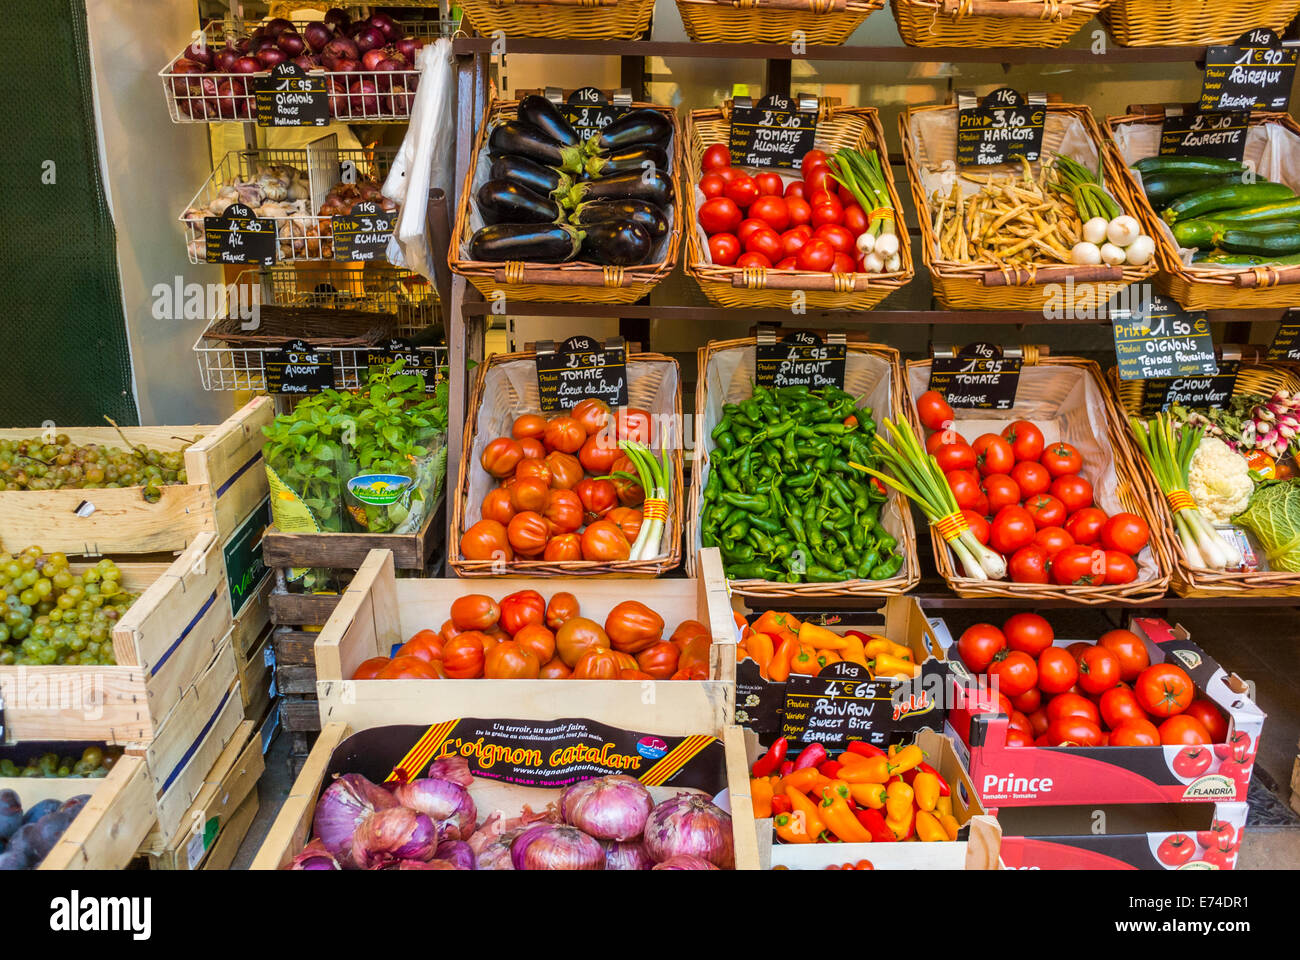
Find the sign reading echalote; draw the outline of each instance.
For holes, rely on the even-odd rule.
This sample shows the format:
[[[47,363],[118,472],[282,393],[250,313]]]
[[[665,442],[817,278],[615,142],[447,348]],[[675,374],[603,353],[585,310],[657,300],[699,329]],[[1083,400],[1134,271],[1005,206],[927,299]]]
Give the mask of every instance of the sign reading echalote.
[[[1205,312],[1188,313],[1170,299],[1154,295],[1144,304],[1137,304],[1136,309],[1111,312],[1112,330],[1120,380],[1150,380],[1162,378],[1205,377],[1214,375],[1218,369],[1210,327]]]
[[[1028,97],[1011,88],[999,88],[980,99],[967,90],[958,94],[957,162],[959,166],[988,166],[1023,160],[1034,162],[1040,158],[1047,111],[1045,95],[1032,92]]]
[[[772,92],[751,106],[747,98],[737,98],[733,103],[729,137],[732,166],[794,168],[808,151],[813,149],[816,135],[817,111],[815,100],[801,102],[795,98]]]
[[[258,217],[244,204],[236,203],[229,206],[222,215],[204,217],[205,260],[209,263],[258,264],[269,266],[275,263],[278,244],[275,221]]]
[[[843,387],[847,350],[844,333],[831,333],[826,341],[811,331],[792,331],[778,341],[773,338],[765,342],[761,338],[756,346],[755,379],[760,386],[771,387],[803,385],[815,388],[831,385]]]
[[[262,534],[272,521],[269,495],[245,519],[223,545],[223,549],[232,615],[237,617],[249,600],[270,574],[270,569],[265,564],[261,547]]]
[[[1167,115],[1162,127],[1159,156],[1209,156],[1238,161],[1243,160],[1249,124],[1249,111],[1191,111]]]
[[[622,338],[612,338],[604,342],[585,335],[571,337],[557,345],[550,341],[538,341],[536,363],[541,406],[543,411],[552,412],[570,408],[584,398],[599,398],[613,407],[626,406],[628,399],[626,347]]]
[[[417,348],[406,338],[391,338],[380,344],[366,349],[366,365],[371,370],[384,368],[400,357],[405,360],[404,372],[421,375],[426,381],[425,393],[434,393],[437,384],[446,378],[446,368],[438,363],[437,351]]]
[[[1019,356],[1006,356],[999,345],[977,342],[963,347],[953,355],[935,355],[932,359],[928,389],[940,391],[951,407],[975,409],[1009,409],[1014,406],[1023,359]]]
[[[814,677],[792,674],[787,681],[781,734],[798,743],[840,743],[856,740],[865,740],[882,747],[901,734],[914,732],[923,726],[942,729],[942,715],[938,708],[947,668],[941,662],[930,660],[923,665],[921,677],[909,683],[874,678],[859,664],[847,661],[830,664]]]
[[[1289,318],[1282,323],[1269,348],[1267,355],[1267,360],[1277,360],[1300,361],[1300,318]]]
[[[326,126],[330,121],[329,95],[324,73],[309,73],[290,61],[278,64],[271,70],[269,76],[255,80],[255,91],[258,125],[265,127],[294,126]]]
[[[1141,416],[1150,416],[1174,404],[1196,408],[1225,408],[1230,401],[1235,385],[1240,364],[1238,360],[1223,360],[1218,363],[1218,373],[1210,376],[1153,379],[1146,382],[1141,409]]]
[[[334,257],[338,261],[365,261],[386,260],[387,247],[397,220],[397,213],[384,211],[376,201],[360,201],[353,206],[349,214],[332,216],[331,221]]]
[[[1235,44],[1210,46],[1207,51],[1205,71],[1199,104],[1202,110],[1287,111],[1290,93],[1300,51],[1295,48],[1284,48],[1278,35],[1265,28],[1257,28],[1244,33]]]
[[[588,86],[576,90],[569,95],[561,112],[583,139],[593,134],[597,134],[630,110],[629,106],[609,103],[603,92],[596,88]]]
[[[317,351],[302,340],[295,340],[287,343],[282,349],[268,352],[265,361],[266,388],[268,393],[299,395],[318,393],[333,386],[333,359],[327,351]]]

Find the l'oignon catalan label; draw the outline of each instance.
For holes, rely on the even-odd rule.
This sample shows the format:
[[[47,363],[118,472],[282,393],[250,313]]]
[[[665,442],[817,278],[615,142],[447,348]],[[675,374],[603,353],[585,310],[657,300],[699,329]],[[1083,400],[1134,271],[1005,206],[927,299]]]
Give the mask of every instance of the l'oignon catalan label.
[[[331,223],[334,257],[338,261],[386,261],[388,244],[397,221],[398,213],[385,211],[376,201],[360,201],[353,206],[349,214],[332,216]]]
[[[1216,45],[1208,48],[1199,107],[1206,110],[1286,111],[1300,51],[1293,47],[1283,47],[1281,39],[1269,29],[1257,28],[1246,32],[1233,45]]]
[[[1162,127],[1159,154],[1163,156],[1209,156],[1238,161],[1243,160],[1249,126],[1249,111],[1212,110],[1208,111],[1185,111],[1167,114]]]
[[[808,331],[792,331],[778,341],[771,333],[761,331],[756,345],[755,380],[760,386],[775,387],[802,385],[814,388],[829,386],[843,386],[847,351],[846,339],[843,333],[830,333],[825,341],[815,333]]]
[[[302,395],[320,392],[333,386],[333,360],[328,351],[317,350],[302,340],[289,341],[281,350],[268,352],[264,364],[267,393]]]
[[[205,260],[209,263],[256,264],[269,266],[275,263],[278,244],[275,220],[257,218],[252,209],[243,204],[236,203],[229,206],[222,215],[204,217]]]
[[[268,77],[256,79],[255,93],[257,112],[258,126],[326,126],[330,121],[329,95],[324,74],[307,72],[293,62],[283,62],[273,67]]]
[[[1112,330],[1120,380],[1145,380],[1213,375],[1218,370],[1209,322],[1204,312],[1187,312],[1171,299],[1153,295],[1144,303],[1135,303],[1131,308],[1111,310]]]
[[[803,156],[814,147],[817,119],[817,103],[815,98],[802,99],[771,93],[752,105],[747,97],[738,97],[733,102],[729,139],[732,165],[740,167],[773,167],[790,169],[798,165]]]
[[[592,337],[578,334],[557,345],[551,341],[537,342],[536,363],[542,411],[551,412],[570,408],[584,398],[599,398],[613,407],[626,406],[628,399],[626,348],[623,339],[616,337],[602,342]]]
[[[1175,404],[1186,407],[1223,409],[1227,407],[1234,390],[1240,363],[1236,360],[1219,360],[1217,373],[1213,375],[1152,379],[1146,381],[1141,408],[1142,416],[1150,416]]]
[[[958,166],[992,166],[1023,159],[1033,163],[1040,158],[1047,111],[1045,95],[1033,92],[1027,96],[1009,87],[1003,87],[979,99],[972,91],[962,91],[957,94],[958,120],[956,154]]]
[[[1023,359],[1018,353],[1008,356],[1001,346],[982,342],[963,346],[957,353],[936,351],[932,359],[928,389],[940,391],[952,407],[974,409],[1009,409],[1014,406]]]

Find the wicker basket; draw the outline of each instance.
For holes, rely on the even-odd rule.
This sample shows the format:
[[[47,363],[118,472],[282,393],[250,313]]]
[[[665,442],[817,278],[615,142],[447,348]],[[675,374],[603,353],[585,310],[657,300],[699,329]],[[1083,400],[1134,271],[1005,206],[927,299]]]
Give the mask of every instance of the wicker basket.
[[[893,0],[891,6],[901,37],[907,45],[921,47],[947,46],[962,47],[1056,47],[1065,43],[1093,17],[1105,8],[1111,0],[926,0]]]
[[[1191,568],[1178,538],[1171,533],[1166,537],[1168,550],[1172,557],[1171,584],[1176,594],[1186,597],[1300,597],[1300,573],[1281,571],[1255,572],[1213,572]],[[1300,393],[1300,368],[1293,364],[1250,359],[1241,361],[1233,395],[1254,394],[1270,396],[1281,388]],[[1146,489],[1146,498],[1152,515],[1165,531],[1173,531],[1173,520],[1169,506],[1147,461],[1140,455],[1134,458],[1140,465],[1140,478]],[[1108,373],[1108,379],[1124,415],[1136,415],[1141,410],[1145,381],[1120,381],[1116,369],[1112,368]]]
[[[462,0],[463,15],[478,34],[489,36],[501,30],[508,37],[526,37],[583,40],[630,40],[638,38],[648,30],[655,0]]]
[[[810,45],[842,45],[870,14],[885,7],[885,0],[677,0],[677,6],[689,39],[701,42],[789,44],[796,33],[802,34],[803,42]]]
[[[1230,3],[1219,0],[1114,0],[1098,15],[1117,43],[1124,46],[1206,45],[1232,43],[1251,28],[1268,27],[1281,36],[1300,11],[1300,0],[1234,0]]]
[[[1112,140],[1109,146],[1116,165],[1125,179],[1143,230],[1155,240],[1158,269],[1155,286],[1189,310],[1289,308],[1300,306],[1300,265],[1228,270],[1203,264],[1184,264],[1171,231],[1147,200],[1136,173],[1127,166],[1157,151],[1163,114],[1132,113],[1107,119]],[[1289,114],[1253,113],[1244,157],[1253,164],[1258,164],[1266,148],[1300,152],[1300,126]],[[1300,183],[1291,183],[1292,189],[1300,189]]]
[[[699,378],[696,387],[696,423],[687,572],[693,576],[698,562],[697,553],[701,548],[700,516],[702,491],[708,478],[711,431],[721,418],[722,404],[750,398],[757,340],[753,337],[711,342],[698,350]],[[828,583],[785,583],[760,580],[730,580],[731,590],[746,596],[768,598],[807,598],[881,596],[902,594],[915,587],[920,577],[911,510],[901,496],[892,494],[881,513],[881,524],[897,539],[905,560],[898,575],[888,580],[852,580]],[[856,396],[865,395],[882,420],[886,415],[895,422],[905,415],[902,400],[902,368],[898,350],[884,345],[850,341],[847,350],[844,388]]]
[[[907,109],[899,117],[900,135],[914,202],[919,213],[923,258],[930,270],[935,297],[948,309],[1044,311],[1066,289],[1074,310],[1094,315],[1099,306],[1104,308],[1116,291],[1155,274],[1156,264],[1084,267],[1062,264],[1027,270],[943,260],[938,260],[938,245],[922,172],[956,160],[956,105],[933,105]],[[1102,160],[1105,186],[1123,210],[1138,210],[1139,202],[1129,194],[1133,184],[1120,170],[1087,106],[1049,103],[1042,148],[1043,159],[1054,157],[1068,135],[1078,144],[1082,138],[1092,145],[1093,155],[1076,149],[1072,158],[1095,170],[1098,153]],[[916,133],[918,123],[924,127],[938,110],[949,114],[945,127],[934,129],[928,149]],[[984,169],[992,171],[1013,169],[1009,167]]]
[[[540,411],[535,352],[522,352],[494,356],[481,366],[468,404],[467,428],[461,454],[458,487],[452,509],[451,529],[455,538],[449,543],[449,565],[460,577],[513,576],[591,576],[654,577],[678,566],[681,556],[683,466],[681,448],[682,417],[679,366],[673,358],[655,353],[633,353],[627,359],[629,405],[651,413],[656,448],[664,442],[672,452],[672,486],[666,535],[670,548],[668,555],[652,560],[620,562],[517,560],[509,562],[467,560],[460,556],[459,544],[461,533],[480,518],[483,499],[496,484],[479,464],[484,447],[495,438],[510,435],[511,424],[518,415]]]
[[[492,126],[498,121],[516,117],[519,101],[494,101],[487,110],[475,140],[474,155],[457,208],[448,257],[450,270],[466,277],[486,297],[505,295],[508,300],[563,302],[631,303],[648,295],[652,288],[668,276],[676,264],[681,241],[682,225],[680,133],[674,108],[639,102],[631,106],[653,108],[668,117],[673,126],[669,176],[673,185],[673,199],[667,212],[671,234],[660,242],[660,260],[633,267],[603,266],[579,262],[556,264],[469,261],[467,248],[475,230],[471,198],[487,177],[487,142]]]
[[[1139,579],[1130,584],[1093,586],[1015,583],[1008,580],[978,580],[964,576],[946,543],[931,526],[931,540],[939,572],[958,596],[970,598],[992,597],[1019,600],[1066,600],[1088,605],[1120,601],[1145,602],[1164,596],[1170,581],[1170,549],[1136,463],[1136,456],[1126,425],[1096,363],[1073,357],[1039,357],[1036,349],[1026,348],[1015,406],[1008,410],[956,410],[957,428],[971,439],[985,430],[962,427],[963,421],[980,423],[998,432],[995,422],[1028,419],[1038,424],[1049,441],[1060,439],[1077,446],[1084,459],[1083,475],[1093,483],[1097,504],[1109,514],[1128,510],[1145,519],[1152,532],[1150,544],[1138,557]],[[907,362],[908,412],[918,433],[922,430],[915,414],[915,399],[928,388],[930,360]]]
[[[692,111],[687,124],[685,166],[690,185],[684,200],[687,270],[711,302],[728,308],[790,307],[796,290],[806,297],[805,306],[824,309],[867,310],[875,307],[890,294],[909,283],[915,272],[903,222],[900,200],[891,178],[887,184],[900,234],[901,271],[893,273],[869,274],[844,274],[722,266],[711,264],[706,237],[696,222],[696,206],[704,201],[698,190],[703,152],[710,144],[728,142],[731,108],[730,100],[719,109]],[[838,107],[833,100],[823,98],[819,107],[815,146],[831,154],[842,147],[877,150],[887,171],[888,150],[875,108]]]

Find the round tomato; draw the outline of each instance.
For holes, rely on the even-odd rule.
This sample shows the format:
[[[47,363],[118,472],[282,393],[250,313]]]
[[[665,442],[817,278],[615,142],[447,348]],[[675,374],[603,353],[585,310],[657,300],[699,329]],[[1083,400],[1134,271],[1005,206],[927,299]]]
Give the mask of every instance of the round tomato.
[[[804,232],[794,228],[785,231],[781,236],[782,250],[785,258],[795,257],[808,241],[808,235]]]
[[[699,182],[699,188],[706,200],[721,196],[724,191],[726,183],[725,179],[717,173],[711,172],[703,175]]]
[[[625,506],[639,506],[645,501],[645,493],[639,482],[621,477],[615,477],[613,482],[620,503]],[[612,466],[613,474],[626,473],[632,476],[637,476],[637,470],[629,458],[623,457]]]
[[[499,560],[508,562],[513,559],[513,553],[508,539],[507,526],[497,521],[484,519],[474,524],[465,531],[460,540],[461,557],[468,560]]]
[[[1055,721],[1062,718],[1075,717],[1086,719],[1095,724],[1099,723],[1100,717],[1097,706],[1090,700],[1080,694],[1067,692],[1055,696],[1048,704],[1046,712],[1049,721]]]
[[[869,224],[868,217],[859,204],[853,202],[845,205],[842,220],[844,225],[855,238],[865,232]]]
[[[502,524],[508,524],[514,515],[515,510],[511,502],[510,492],[503,488],[492,489],[485,497],[481,509],[481,519],[494,521]]]
[[[742,221],[737,230],[736,234],[742,245],[746,245],[750,237],[755,233],[761,230],[769,229],[769,225],[763,220],[753,217],[749,217]]]
[[[1074,545],[1073,539],[1062,527],[1049,527],[1038,530],[1035,536],[1035,543],[1047,551],[1049,559],[1053,559],[1062,549]]]
[[[1078,544],[1062,549],[1054,558],[1052,567],[1053,581],[1059,585],[1082,585],[1095,586],[1104,582],[1105,572],[1105,560],[1104,551],[1085,545]]]
[[[757,253],[767,258],[769,262],[775,262],[784,256],[782,242],[778,233],[772,228],[766,226],[751,233],[747,240],[743,241],[747,253]]]
[[[773,269],[780,271],[792,271],[797,269],[797,259],[793,256],[788,256],[774,264]]]
[[[1023,730],[1008,728],[1005,742],[1005,746],[1009,748],[1014,747],[1025,747],[1034,745],[1034,738],[1032,734],[1025,733]]]
[[[840,225],[843,213],[843,206],[836,200],[827,199],[813,204],[812,211],[811,224],[816,228],[826,225]]]
[[[540,665],[550,661],[555,655],[555,641],[553,632],[541,622],[533,622],[524,626],[513,636],[513,640],[520,645],[532,651]]]
[[[1041,455],[1044,447],[1044,438],[1040,429],[1028,420],[1017,420],[1010,423],[1001,431],[1001,435],[1011,445],[1016,461],[1037,461]]]
[[[1195,842],[1189,835],[1182,833],[1175,833],[1164,838],[1157,848],[1156,855],[1158,860],[1166,866],[1177,867],[1187,863],[1194,857],[1196,851]]]
[[[543,551],[550,537],[550,528],[545,518],[539,513],[532,511],[517,513],[506,528],[510,546],[517,552],[525,556],[535,556]]]
[[[701,169],[707,172],[719,171],[731,167],[729,145],[721,143],[715,143],[708,146],[701,157]]]
[[[810,239],[798,252],[796,259],[799,270],[814,272],[828,272],[834,263],[835,251],[826,241],[818,239]]]
[[[1149,666],[1149,657],[1142,641],[1136,634],[1124,629],[1116,629],[1107,632],[1098,639],[1097,644],[1109,650],[1116,655],[1120,664],[1120,679],[1125,682],[1133,682],[1141,672]]]
[[[824,240],[830,244],[838,253],[849,254],[855,250],[855,240],[853,235],[848,229],[841,225],[828,223],[818,227],[814,232],[814,237]]]
[[[976,539],[982,544],[987,545],[990,536],[991,526],[986,518],[972,510],[965,509],[961,512]]]
[[[1135,692],[1142,707],[1148,714],[1158,717],[1167,717],[1182,713],[1189,707],[1195,696],[1195,688],[1190,678],[1182,668],[1170,663],[1150,665],[1140,673],[1135,684]]]
[[[974,450],[968,445],[962,442],[942,444],[934,454],[939,467],[945,474],[953,470],[973,470],[976,466],[976,456]],[[934,436],[943,436],[942,431]]]
[[[1120,666],[1118,658],[1112,652],[1101,646],[1091,646],[1078,658],[1079,668],[1079,686],[1088,694],[1099,695],[1115,686],[1120,680]]]
[[[950,429],[954,420],[953,411],[941,392],[934,390],[928,390],[919,396],[916,401],[916,405],[918,416],[923,426],[932,431],[942,431]]]
[[[754,177],[761,197],[772,197],[781,198],[784,190],[784,184],[780,174],[770,170],[759,173]]]
[[[358,666],[351,679],[360,680],[379,679],[384,669],[391,662],[389,657],[374,657],[364,661]]]
[[[1114,550],[1105,550],[1105,584],[1121,585],[1134,582],[1138,575],[1138,567],[1132,557],[1125,553]]]
[[[489,639],[481,632],[472,630],[460,634],[450,640],[443,647],[443,665],[448,677],[455,679],[473,679],[482,675],[485,657],[484,650],[485,642]]]
[[[1178,714],[1167,718],[1158,726],[1162,745],[1199,745],[1196,749],[1180,751],[1179,758],[1188,755],[1192,756],[1198,765],[1203,764],[1207,770],[1212,759],[1212,751],[1208,748],[1211,742],[1208,732],[1198,720],[1185,714]],[[1185,776],[1189,775],[1178,769],[1178,757],[1174,764],[1175,773]]]
[[[610,639],[613,649],[634,654],[660,640],[662,636],[664,621],[657,613],[639,601],[629,600],[617,604],[610,612],[604,625],[605,632]]]
[[[511,637],[528,624],[540,624],[544,622],[546,602],[539,592],[529,589],[515,592],[504,597],[499,603],[500,611],[499,624]]]
[[[853,273],[857,272],[857,267],[855,261],[850,255],[842,253],[836,253],[832,268],[832,272],[839,273]]]
[[[1024,497],[1029,497],[1047,493],[1051,483],[1051,478],[1044,467],[1036,462],[1023,461],[1017,463],[1010,473],[1011,478],[1016,482]]]
[[[1126,721],[1112,729],[1109,742],[1110,746],[1156,746],[1160,744],[1159,730],[1144,716],[1139,718]]]
[[[1036,544],[1030,543],[1011,554],[1007,562],[1008,576],[1012,582],[1023,583],[1046,584],[1050,582],[1049,572],[1050,560],[1045,550]]]
[[[1038,659],[1038,686],[1043,693],[1050,695],[1065,695],[1077,681],[1077,662],[1065,649],[1050,646],[1040,652]]]
[[[485,447],[480,458],[481,464],[486,471],[498,479],[510,476],[523,458],[523,451],[519,443],[511,438],[499,437],[489,442]]]
[[[1064,504],[1066,511],[1071,515],[1085,508],[1091,507],[1093,502],[1093,489],[1091,483],[1082,477],[1075,475],[1068,475],[1056,478],[1051,485],[1050,493]]]
[[[753,177],[747,174],[742,174],[729,181],[724,190],[724,196],[736,204],[740,209],[747,210],[759,196],[758,187]]]
[[[1039,710],[1042,705],[1042,693],[1040,688],[1036,686],[1030,690],[1012,699],[1012,705],[1015,709],[1028,716]]]
[[[965,445],[964,439],[957,431],[950,429],[941,429],[932,432],[926,441],[925,447],[927,454],[933,454],[937,455],[944,445]]]
[[[710,235],[726,232],[734,234],[743,218],[740,208],[733,200],[726,196],[719,196],[706,201],[699,207],[698,218],[701,227]]]
[[[1054,632],[1049,622],[1039,614],[1028,612],[1021,612],[1011,616],[1003,625],[1002,629],[1010,649],[1024,652],[1036,658],[1046,649],[1052,645],[1054,638]]]
[[[983,479],[982,488],[988,499],[990,513],[995,515],[1005,506],[1019,505],[1021,498],[1019,488],[1009,476],[1004,474],[991,474]]]
[[[990,545],[993,549],[1005,556],[1009,556],[1019,549],[1032,543],[1036,532],[1032,516],[1021,506],[1007,506],[997,513],[992,521]]]
[[[1052,746],[1100,746],[1103,742],[1103,736],[1099,726],[1096,722],[1076,716],[1065,716],[1050,722],[1047,734],[1048,743]]]
[[[1065,522],[1067,514],[1066,506],[1055,496],[1044,494],[1040,494],[1026,500],[1024,505],[1033,518],[1036,530],[1042,530],[1048,528],[1060,528],[1061,524]]]
[[[1111,516],[1100,529],[1100,540],[1105,549],[1118,551],[1131,556],[1138,554],[1149,542],[1149,528],[1145,521],[1134,513],[1121,512]]]
[[[1006,648],[1006,640],[1002,631],[992,624],[978,623],[966,629],[959,638],[957,648],[962,661],[971,672],[978,674],[985,672],[997,654]]]
[[[581,535],[582,554],[585,560],[601,562],[606,562],[627,560],[630,554],[630,544],[619,526],[607,520],[599,520],[588,525]]]
[[[1027,716],[1022,712],[1018,710],[1013,710],[1010,715],[1008,726],[1009,730],[1014,730],[1019,731],[1028,736],[1032,740],[1033,736],[1032,729],[1032,725]]]
[[[618,439],[639,443],[643,445],[650,445],[652,441],[652,419],[649,412],[643,409],[631,407],[619,409],[616,419],[616,434]],[[614,470],[619,469],[616,463]],[[633,476],[636,471],[632,470]]]
[[[804,169],[804,178],[810,197],[822,193],[835,196],[838,203],[838,185],[834,180],[827,164],[822,163]]]
[[[1225,741],[1228,731],[1228,723],[1219,708],[1211,701],[1202,697],[1197,697],[1186,710],[1185,714],[1198,720],[1206,730],[1212,743],[1221,743]]]
[[[818,166],[827,167],[827,156],[825,152],[819,149],[811,149],[801,158],[800,167],[801,175],[806,178],[810,170]]]
[[[1087,506],[1071,514],[1064,527],[1078,545],[1093,545],[1098,543],[1101,529],[1106,521],[1106,514],[1099,508]]]
[[[1045,736],[1050,722],[1044,707],[1041,707],[1028,715],[1035,738],[1041,737]]]
[[[1225,852],[1233,852],[1237,847],[1237,833],[1236,828],[1226,821],[1213,818],[1209,830],[1196,832],[1199,845],[1207,849],[1219,849]]]
[[[1010,444],[999,435],[988,433],[977,437],[972,446],[976,453],[979,471],[983,477],[992,474],[1009,474],[1016,462]]]
[[[539,512],[545,508],[550,492],[549,486],[539,479],[533,478],[516,479],[509,489],[509,497],[511,506],[516,513],[527,510]]]
[[[987,499],[984,495],[979,482],[978,476],[971,470],[956,469],[945,472],[945,476],[959,508],[964,509],[973,509],[982,515],[987,515]]]
[[[1070,444],[1062,441],[1058,441],[1045,447],[1039,461],[1054,479],[1065,475],[1076,474],[1082,469],[1082,458],[1078,450]]]
[[[1118,686],[1106,690],[1099,699],[1099,707],[1102,718],[1106,725],[1113,730],[1130,721],[1146,719],[1146,715],[1138,702],[1135,694],[1128,687]]]
[[[1024,652],[1015,650],[1003,650],[996,654],[988,669],[988,675],[996,681],[999,691],[1008,697],[1016,697],[1030,690],[1037,684],[1038,678],[1037,664],[1034,659]]]
[[[810,204],[801,197],[788,195],[785,199],[788,218],[789,223],[793,226],[810,226],[812,218],[812,209]]]
[[[501,614],[501,608],[493,598],[484,594],[467,594],[455,599],[451,605],[450,618],[453,625],[458,631],[487,630],[499,622]]]
[[[749,216],[763,221],[774,231],[778,233],[786,229],[790,224],[790,219],[787,203],[779,194],[762,196],[752,204],[748,212]]]
[[[559,415],[548,421],[543,440],[547,448],[567,454],[576,454],[587,440],[586,432],[578,421],[568,415]]]
[[[725,266],[734,265],[741,252],[741,243],[734,234],[726,232],[720,232],[709,237],[708,243],[710,259],[713,264]]]

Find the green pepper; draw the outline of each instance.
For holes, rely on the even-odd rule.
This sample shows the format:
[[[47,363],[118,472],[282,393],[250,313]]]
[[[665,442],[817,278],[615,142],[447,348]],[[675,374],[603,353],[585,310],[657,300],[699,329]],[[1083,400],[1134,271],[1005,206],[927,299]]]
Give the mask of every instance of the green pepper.
[[[719,462],[716,466],[721,479],[727,490],[739,493],[742,489],[739,481],[734,470],[727,464]]]
[[[748,443],[752,438],[754,431],[747,425],[738,422],[733,427],[732,432],[738,444],[741,445]]]
[[[876,531],[875,542],[876,548],[883,554],[895,550],[898,544],[897,538],[892,535],[882,528],[880,528]]]
[[[747,518],[751,529],[761,530],[770,535],[778,535],[783,529],[781,523],[769,517],[751,514]]]
[[[807,568],[805,575],[808,582],[839,582],[850,579],[853,575],[852,571],[836,569],[830,569],[824,566],[812,565]]]
[[[870,579],[870,571],[878,565],[879,561],[879,553],[873,548],[864,553],[861,557],[856,569],[857,579]]]
[[[778,580],[782,575],[780,571],[765,564],[751,561],[727,566],[723,569],[728,579],[739,580],[753,579],[762,580]]]
[[[721,549],[724,563],[743,563],[752,562],[755,558],[755,553],[753,547],[747,543],[738,543],[729,547],[724,543]]]
[[[768,509],[769,502],[767,497],[750,494],[744,494],[725,490],[721,495],[723,502],[746,511],[761,513]]]
[[[876,580],[883,580],[888,579],[896,575],[902,566],[903,558],[901,554],[895,554],[888,559],[882,561],[870,570],[869,575],[869,579]]]

